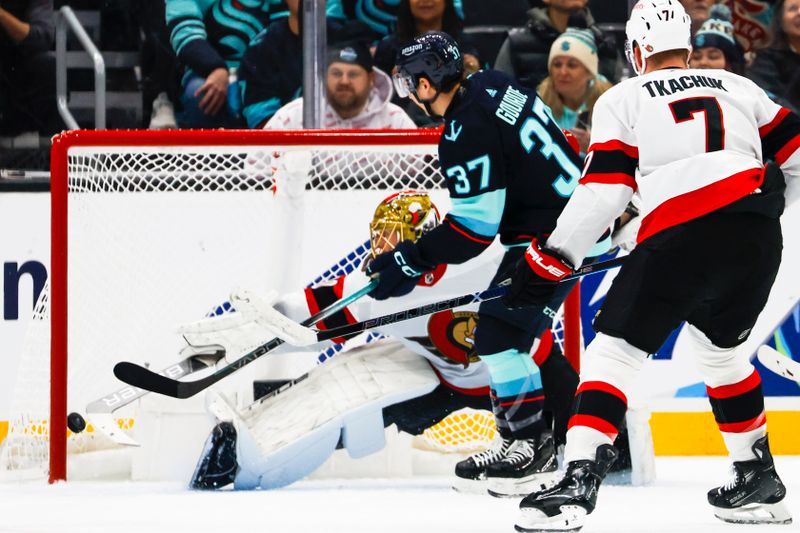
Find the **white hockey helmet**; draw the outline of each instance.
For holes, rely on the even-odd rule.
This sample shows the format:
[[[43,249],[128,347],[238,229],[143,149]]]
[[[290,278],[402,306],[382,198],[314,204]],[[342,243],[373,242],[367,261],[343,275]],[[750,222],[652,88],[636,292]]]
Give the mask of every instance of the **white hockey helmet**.
[[[691,53],[691,20],[681,3],[677,0],[639,0],[632,8],[631,14],[626,26],[626,55],[638,76],[645,72],[647,58],[655,54],[671,50],[684,49]],[[641,67],[636,64],[634,54],[634,46],[639,46],[643,62]]]

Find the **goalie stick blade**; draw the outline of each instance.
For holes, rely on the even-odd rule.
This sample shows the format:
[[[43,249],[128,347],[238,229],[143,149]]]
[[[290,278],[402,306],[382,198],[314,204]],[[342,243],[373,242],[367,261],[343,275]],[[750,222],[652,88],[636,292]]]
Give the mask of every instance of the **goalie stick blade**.
[[[758,350],[757,357],[764,367],[773,372],[787,379],[800,383],[800,363],[782,354],[770,346],[762,345]]]
[[[120,380],[132,386],[141,388],[164,395],[179,398],[178,393],[179,393],[178,386],[181,382],[176,381],[161,375],[148,369],[133,363],[123,361],[115,365],[113,370],[116,377]]]

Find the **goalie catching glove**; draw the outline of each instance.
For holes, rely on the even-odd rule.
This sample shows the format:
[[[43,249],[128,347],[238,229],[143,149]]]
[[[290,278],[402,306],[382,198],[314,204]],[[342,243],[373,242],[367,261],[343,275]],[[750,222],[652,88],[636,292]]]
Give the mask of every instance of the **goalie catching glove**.
[[[503,301],[506,306],[513,309],[535,305],[544,305],[551,301],[558,283],[574,271],[573,266],[557,253],[541,247],[538,238],[534,238],[523,257],[519,260],[511,277],[511,285]]]
[[[366,268],[366,273],[370,276],[379,275],[379,284],[369,295],[377,300],[383,300],[408,294],[414,289],[423,273],[433,270],[435,266],[426,262],[421,256],[417,247],[411,240],[405,240],[397,245],[393,250],[383,253],[374,258]]]

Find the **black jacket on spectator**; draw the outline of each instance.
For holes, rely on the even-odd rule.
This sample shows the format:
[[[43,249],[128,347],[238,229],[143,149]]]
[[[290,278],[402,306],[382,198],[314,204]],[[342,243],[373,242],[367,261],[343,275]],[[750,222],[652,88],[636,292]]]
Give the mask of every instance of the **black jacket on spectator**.
[[[545,8],[535,8],[528,11],[529,19],[524,27],[512,29],[502,46],[495,61],[494,68],[514,77],[524,86],[535,89],[548,75],[548,60],[551,46],[561,33],[552,24]],[[569,27],[588,28],[593,32],[598,49],[599,63],[599,72],[614,84],[620,80],[622,60],[615,46],[614,38],[605,34],[596,26],[589,10],[585,9],[570,18]]]
[[[291,32],[287,17],[270,24],[267,29],[254,39],[245,51],[238,73],[239,80],[243,83],[243,114],[250,128],[259,127],[275,113],[280,107],[301,95],[302,89],[303,66],[302,41],[301,37]]]
[[[4,30],[0,28],[0,135],[13,135],[34,130],[43,135],[52,135],[63,127],[56,108],[55,81],[55,59],[52,51],[54,32],[54,13],[52,0],[1,0],[0,5],[12,15],[30,26],[28,35],[19,43],[14,43]]]
[[[778,103],[788,107],[796,113],[800,112],[800,53],[796,53],[789,49],[766,48],[757,51],[755,60],[747,71],[747,76],[762,88]]]
[[[48,51],[52,49],[54,36],[54,16],[52,0],[3,0],[0,6],[14,16],[30,25],[30,31],[26,38],[18,44],[13,43],[5,32],[0,31],[0,52],[3,58],[7,58],[7,53],[13,50],[24,56]]]

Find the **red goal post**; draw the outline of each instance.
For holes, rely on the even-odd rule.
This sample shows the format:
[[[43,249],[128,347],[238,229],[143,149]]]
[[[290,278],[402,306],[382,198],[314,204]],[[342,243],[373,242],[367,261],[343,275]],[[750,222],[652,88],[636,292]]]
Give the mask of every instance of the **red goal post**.
[[[383,169],[391,158],[404,160],[389,162],[393,170],[376,172],[375,177],[356,183],[356,187],[370,187],[390,189],[444,187],[444,179],[438,171],[435,156],[441,130],[422,129],[418,130],[370,131],[361,130],[333,131],[308,130],[304,131],[235,130],[109,131],[70,131],[54,137],[51,155],[51,264],[49,301],[50,311],[50,421],[63,421],[49,424],[49,482],[66,479],[67,451],[67,380],[70,357],[68,352],[69,246],[70,195],[78,190],[86,195],[91,188],[85,182],[92,179],[90,175],[73,176],[74,170],[86,162],[77,162],[77,158],[89,159],[95,151],[98,159],[113,160],[112,154],[123,154],[119,160],[131,165],[125,169],[105,169],[110,179],[121,179],[124,186],[114,192],[128,192],[134,182],[146,183],[149,191],[159,192],[159,187],[172,189],[176,182],[185,179],[194,182],[215,179],[199,177],[190,167],[182,170],[180,178],[165,176],[167,185],[152,184],[154,177],[148,174],[163,172],[162,168],[135,170],[133,161],[139,151],[153,155],[149,159],[157,161],[161,150],[170,161],[187,153],[186,165],[209,163],[196,153],[208,154],[209,159],[218,157],[224,167],[226,153],[266,153],[287,150],[314,151],[314,161],[332,161],[349,151],[358,152],[347,165],[372,157],[363,154],[380,153],[379,162]],[[573,364],[577,364],[580,354],[580,315],[576,297],[572,296],[564,318],[566,352]],[[341,190],[338,180],[345,188],[349,178],[343,174],[325,183],[321,190]],[[247,181],[248,154],[237,160],[243,180]],[[387,174],[395,175],[402,168],[414,179],[399,178],[382,182]],[[274,192],[281,187],[273,174],[267,181]],[[331,176],[325,176],[315,185],[312,179],[305,188],[317,186]],[[413,152],[421,163],[407,161]],[[124,172],[143,174],[123,176]],[[228,186],[214,185],[221,190]]]

